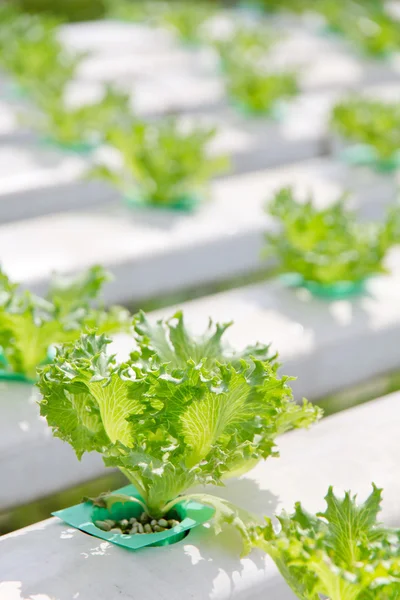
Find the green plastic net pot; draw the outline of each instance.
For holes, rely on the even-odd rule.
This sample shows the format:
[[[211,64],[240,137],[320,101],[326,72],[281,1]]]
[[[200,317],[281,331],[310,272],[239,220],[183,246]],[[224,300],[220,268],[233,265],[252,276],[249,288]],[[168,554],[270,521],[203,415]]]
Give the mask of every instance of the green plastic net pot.
[[[131,208],[151,209],[160,210],[164,210],[189,213],[195,210],[201,202],[199,197],[193,194],[193,195],[188,194],[177,199],[173,202],[167,203],[158,203],[149,201],[142,197],[135,195],[125,195],[123,198],[125,204]]]
[[[235,100],[231,100],[231,104],[234,109],[241,114],[247,118],[261,118],[268,119],[272,120],[276,122],[280,122],[284,119],[287,109],[286,105],[282,102],[279,101],[275,102],[271,109],[265,110],[256,110],[252,108],[246,104]]]
[[[35,382],[28,378],[24,374],[12,372],[11,370],[8,370],[8,362],[1,348],[0,349],[0,381],[15,381],[29,383],[31,384]]]
[[[78,154],[85,156],[90,154],[98,148],[99,143],[95,142],[86,142],[64,143],[59,142],[54,139],[45,137],[40,140],[42,144],[63,152]]]
[[[144,547],[166,546],[179,542],[187,536],[190,530],[209,521],[214,516],[214,508],[192,501],[183,501],[174,506],[173,510],[168,514],[168,518],[176,518],[180,521],[179,525],[163,532],[147,534],[120,534],[103,531],[93,523],[98,520],[111,519],[116,520],[127,519],[140,516],[143,511],[140,505],[134,502],[118,503],[113,504],[110,510],[93,506],[89,501],[63,510],[52,513],[52,514],[71,526],[91,535],[134,551]],[[142,499],[133,485],[128,485],[112,493],[133,496]]]
[[[366,144],[357,144],[343,150],[339,154],[340,158],[349,165],[360,166],[367,166],[372,168],[381,173],[391,173],[397,170],[400,166],[400,149],[391,156],[387,158],[380,158],[373,147]]]
[[[366,280],[354,281],[342,281],[329,284],[323,284],[318,282],[305,280],[301,275],[294,273],[290,273],[279,276],[283,284],[288,287],[307,289],[313,296],[330,300],[336,300],[345,299],[362,295],[365,291]]]
[[[30,384],[34,384],[36,381],[28,377],[22,373],[14,372],[9,369],[9,363],[0,346],[0,381],[11,381],[24,382]],[[47,359],[40,364],[42,365],[47,364],[52,361],[54,357],[56,352],[54,347],[49,347],[47,354]]]

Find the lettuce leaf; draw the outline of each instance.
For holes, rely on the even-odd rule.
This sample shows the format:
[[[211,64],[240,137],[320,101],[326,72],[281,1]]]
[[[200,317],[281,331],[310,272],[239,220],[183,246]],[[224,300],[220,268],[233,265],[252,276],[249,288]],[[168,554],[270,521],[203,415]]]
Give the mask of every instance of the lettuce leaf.
[[[45,298],[41,298],[27,291],[22,291],[17,284],[11,283],[8,277],[0,270],[0,346],[7,371],[24,374],[28,379],[35,379],[37,366],[48,360],[49,349],[52,345],[74,340],[78,338],[82,330],[95,328],[108,333],[130,329],[130,314],[122,307],[113,307],[110,311],[92,307],[92,301],[96,298],[109,275],[102,267],[95,266],[74,277],[56,276],[50,286],[50,290]]]
[[[107,351],[109,340],[103,335],[83,334],[75,344],[66,344],[59,349],[53,363],[42,368],[38,385],[42,393],[40,408],[56,436],[71,444],[79,458],[86,452],[96,451],[102,454],[106,465],[119,468],[138,489],[151,515],[155,517],[164,514],[170,502],[196,484],[223,484],[224,477],[269,456],[278,456],[275,438],[292,427],[308,427],[320,417],[320,410],[305,401],[302,407],[294,403],[289,385],[290,378],[277,376],[277,363],[250,356],[219,360],[209,358],[215,355],[219,343],[217,334],[205,334],[215,345],[210,355],[201,357],[189,350],[187,359],[182,352],[176,361],[170,358],[171,348],[164,350],[164,331],[157,339],[157,351],[147,337],[143,343],[143,354],[148,360],[140,358],[140,351],[133,353],[128,361],[120,364]],[[143,331],[149,326],[143,314],[135,319],[135,327]],[[160,331],[160,324],[155,324],[156,332]],[[164,351],[168,360],[163,363]],[[183,325],[179,315],[176,320]]]
[[[193,336],[186,328],[182,311],[178,311],[168,319],[162,319],[152,323],[148,320],[144,312],[140,311],[133,319],[133,326],[136,342],[139,348],[141,361],[156,361],[162,363],[167,363],[173,368],[184,368],[189,358],[197,363],[201,361],[209,368],[217,362],[228,362],[233,360],[252,356],[262,360],[274,361],[277,357],[270,352],[270,345],[257,344],[246,347],[243,351],[238,352],[222,339],[225,332],[233,323],[216,324],[210,319],[205,333],[200,336]]]
[[[304,600],[318,600],[322,597],[332,600],[394,600],[400,598],[400,530],[385,529],[377,520],[381,502],[382,490],[373,485],[373,491],[363,504],[357,506],[356,497],[346,492],[344,498],[338,498],[331,487],[325,499],[327,504],[325,512],[312,515],[305,511],[300,503],[296,504],[294,513],[290,515],[284,513],[279,517],[280,529],[276,533],[270,519],[266,519],[266,525],[253,530],[253,544],[263,549],[272,557],[288,584],[298,597]]]

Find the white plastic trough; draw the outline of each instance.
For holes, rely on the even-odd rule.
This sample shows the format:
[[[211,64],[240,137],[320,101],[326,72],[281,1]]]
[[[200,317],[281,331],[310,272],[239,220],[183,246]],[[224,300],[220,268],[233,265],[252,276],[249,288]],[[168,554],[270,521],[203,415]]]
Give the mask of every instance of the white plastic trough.
[[[0,146],[0,223],[30,218],[46,214],[92,207],[96,209],[99,206],[110,203],[118,197],[116,193],[108,187],[97,181],[84,180],[84,176],[89,164],[87,159],[37,145],[33,139],[29,144],[21,145],[16,143]]]
[[[180,543],[162,548],[149,548],[133,553],[73,529],[53,518],[0,538],[0,600],[15,600],[38,598],[45,600],[61,600],[83,598],[140,598],[146,600],[166,600],[190,597],[194,600],[264,600],[267,596],[277,600],[294,600],[294,596],[278,573],[271,560],[259,551],[253,551],[248,558],[238,559],[240,544],[235,534],[227,529],[217,538],[210,529],[199,527]],[[228,482],[226,488],[216,488],[216,493],[261,515],[270,515],[283,509],[291,510],[298,499],[311,511],[322,510],[324,506],[323,498],[330,484],[338,491],[350,489],[364,499],[369,492],[372,481],[385,489],[382,517],[385,524],[400,525],[398,462],[400,443],[398,432],[400,417],[400,393],[387,397],[329,418],[309,431],[299,431],[287,434],[278,441],[282,457],[261,464],[245,477]]]
[[[96,263],[102,263],[114,272],[116,279],[107,297],[112,302],[137,301],[177,290],[232,277],[266,266],[260,255],[264,240],[264,233],[272,224],[264,212],[265,202],[282,186],[291,185],[304,196],[309,191],[314,191],[316,200],[322,205],[332,201],[345,189],[355,192],[353,203],[367,217],[380,217],[385,206],[395,199],[395,182],[390,178],[376,175],[366,170],[354,170],[326,159],[319,159],[271,170],[221,179],[212,184],[211,199],[192,214],[166,211],[126,209],[122,204],[101,207],[101,196],[71,196],[73,202],[81,201],[83,210],[59,213],[2,225],[0,229],[0,254],[3,268],[14,279],[41,291],[47,284],[52,271],[74,272]],[[10,206],[10,196],[0,194],[0,213],[4,218],[14,210],[17,215],[31,216],[33,197],[27,193],[19,197],[22,208]],[[62,210],[62,191],[54,195],[53,211]],[[100,206],[85,210],[84,203],[96,201]],[[16,174],[14,182],[21,184]],[[36,196],[40,200],[39,189]]]
[[[296,400],[301,400],[302,396],[315,400],[366,380],[400,368],[398,341],[400,337],[400,283],[399,252],[392,255],[392,262],[395,272],[391,277],[378,278],[370,283],[367,296],[349,301],[327,302],[323,300],[312,300],[308,294],[284,288],[278,280],[223,293],[182,305],[189,326],[195,331],[204,331],[209,317],[222,322],[232,320],[236,323],[226,334],[228,340],[236,349],[258,341],[265,343],[272,342],[272,350],[279,350],[283,373],[299,377],[292,383]],[[71,447],[52,437],[46,423],[41,418],[31,386],[18,383],[3,383],[0,388],[0,480],[7,483],[0,488],[0,510],[31,501],[104,474],[104,468],[98,455],[87,455],[79,464]],[[131,338],[121,338],[116,346],[123,361],[131,349]],[[174,307],[153,314],[153,319],[174,314]]]

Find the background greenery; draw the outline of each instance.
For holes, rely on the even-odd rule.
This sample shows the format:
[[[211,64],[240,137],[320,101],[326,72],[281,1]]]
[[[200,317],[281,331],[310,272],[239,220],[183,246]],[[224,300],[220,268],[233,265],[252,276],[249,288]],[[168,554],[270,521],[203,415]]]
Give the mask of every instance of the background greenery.
[[[100,18],[104,15],[105,7],[103,0],[14,0],[15,3],[22,9],[28,12],[48,12],[54,14],[64,20],[71,21],[90,20]]]
[[[80,21],[97,19],[104,16],[106,7],[104,0],[7,0],[13,4],[17,5],[22,9],[28,12],[45,12],[53,14],[66,21]],[[142,2],[142,0],[131,0],[134,5]],[[211,3],[216,3],[218,0],[206,0]],[[187,0],[190,2],[197,0]]]

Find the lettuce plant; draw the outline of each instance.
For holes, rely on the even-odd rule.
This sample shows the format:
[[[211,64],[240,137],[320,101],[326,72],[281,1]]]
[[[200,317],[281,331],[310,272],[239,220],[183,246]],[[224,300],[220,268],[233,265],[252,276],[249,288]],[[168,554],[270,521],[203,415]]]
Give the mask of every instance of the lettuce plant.
[[[279,267],[282,272],[300,274],[304,282],[315,282],[321,284],[332,284],[340,282],[359,282],[373,275],[386,272],[384,265],[384,258],[390,248],[400,242],[400,206],[395,206],[390,209],[384,223],[358,223],[354,212],[346,209],[343,198],[325,209],[319,210],[313,205],[312,198],[303,204],[294,198],[291,188],[282,188],[267,206],[267,212],[279,221],[281,231],[267,234],[267,243],[266,254],[275,256],[280,263]]]
[[[55,344],[77,339],[83,330],[96,327],[100,332],[109,333],[129,329],[129,313],[120,307],[114,307],[108,311],[92,307],[92,301],[96,299],[104,283],[110,277],[102,267],[95,266],[75,277],[55,276],[46,297],[42,298],[21,289],[18,284],[11,283],[9,279],[4,273],[0,271],[0,348],[5,368],[8,372],[23,374],[29,379],[35,379],[37,366],[48,360],[49,349]]]
[[[365,145],[371,148],[375,155],[377,161],[388,161],[400,154],[400,106],[396,103],[382,102],[360,97],[353,97],[337,103],[333,108],[330,123],[332,131],[350,142]]]
[[[21,89],[31,94],[39,88],[49,88],[55,90],[63,89],[68,82],[73,78],[83,55],[73,55],[66,51],[57,39],[54,22],[43,19],[38,21],[32,17],[26,20],[19,18],[11,29],[0,36],[0,64],[12,77]]]
[[[373,15],[362,16],[357,19],[349,19],[348,16],[344,21],[342,32],[346,39],[362,52],[376,58],[384,57],[393,52],[399,51],[400,47],[400,22],[395,20],[388,14],[384,12],[379,12]]]
[[[314,515],[305,511],[300,503],[296,503],[294,513],[290,514],[283,513],[279,518],[279,530],[275,531],[271,521],[266,518],[266,525],[257,529],[254,536],[254,544],[261,548],[271,556],[288,585],[300,600],[317,600],[324,598],[331,600],[398,600],[400,596],[400,530],[384,528],[377,520],[380,507],[382,491],[373,484],[373,491],[363,504],[358,505],[354,496],[347,492],[343,498],[337,497],[331,487],[325,499],[327,506],[325,512]]]
[[[116,187],[129,199],[158,206],[182,205],[202,194],[210,178],[227,167],[228,163],[225,157],[209,157],[206,152],[208,145],[216,133],[216,128],[199,128],[188,131],[183,129],[175,118],[163,121],[149,122],[135,120],[124,128],[109,129],[105,139],[110,146],[119,152],[121,159],[121,166],[100,165],[92,170],[92,175],[106,179]]]
[[[113,127],[123,125],[129,114],[129,95],[115,90],[109,86],[105,89],[103,97],[97,102],[72,107],[67,105],[61,93],[54,93],[46,88],[38,89],[34,96],[36,106],[39,110],[39,114],[33,112],[24,116],[24,121],[40,133],[44,138],[55,142],[66,147],[79,147],[85,145],[95,145],[102,141],[106,131]]]
[[[239,58],[235,61],[229,60],[226,72],[226,86],[228,93],[233,101],[242,109],[255,114],[267,114],[271,113],[279,101],[295,96],[298,92],[297,76],[292,72],[268,72],[262,67],[248,60],[243,60]]]
[[[211,40],[213,46],[217,52],[224,67],[227,68],[231,62],[235,63],[239,58],[245,58],[249,60],[258,60],[268,53],[276,40],[270,29],[263,26],[237,26],[229,36]]]
[[[159,20],[160,24],[168,27],[174,31],[184,43],[198,43],[201,38],[201,29],[208,20],[215,15],[215,8],[206,2],[188,2],[176,0],[176,1],[165,4],[163,8],[159,9],[160,16]]]
[[[317,0],[311,7],[323,16],[329,29],[340,34],[356,48],[367,55],[379,58],[399,49],[400,43],[399,23],[387,12],[383,3],[379,0],[370,0],[361,2],[357,0],[350,0],[345,4],[339,3],[334,0]]]
[[[168,513],[176,503],[190,498],[214,506],[218,517],[234,523],[248,541],[246,531],[247,519],[230,504],[209,494],[191,494],[187,491],[195,485],[204,484],[222,485],[224,478],[252,467],[259,460],[277,455],[275,437],[294,427],[307,427],[319,418],[321,410],[305,401],[299,406],[293,401],[287,377],[278,377],[276,360],[267,358],[268,348],[258,345],[236,354],[220,340],[227,326],[210,324],[204,336],[193,337],[186,330],[182,316],[179,312],[172,319],[151,325],[142,313],[134,319],[134,334],[136,346],[128,361],[120,363],[107,352],[108,339],[103,335],[85,334],[74,344],[67,344],[58,349],[54,362],[42,369],[39,384],[42,393],[41,412],[53,429],[54,435],[70,443],[79,458],[86,452],[96,451],[102,454],[106,465],[119,468],[140,493],[142,507],[152,518],[157,519]]]

